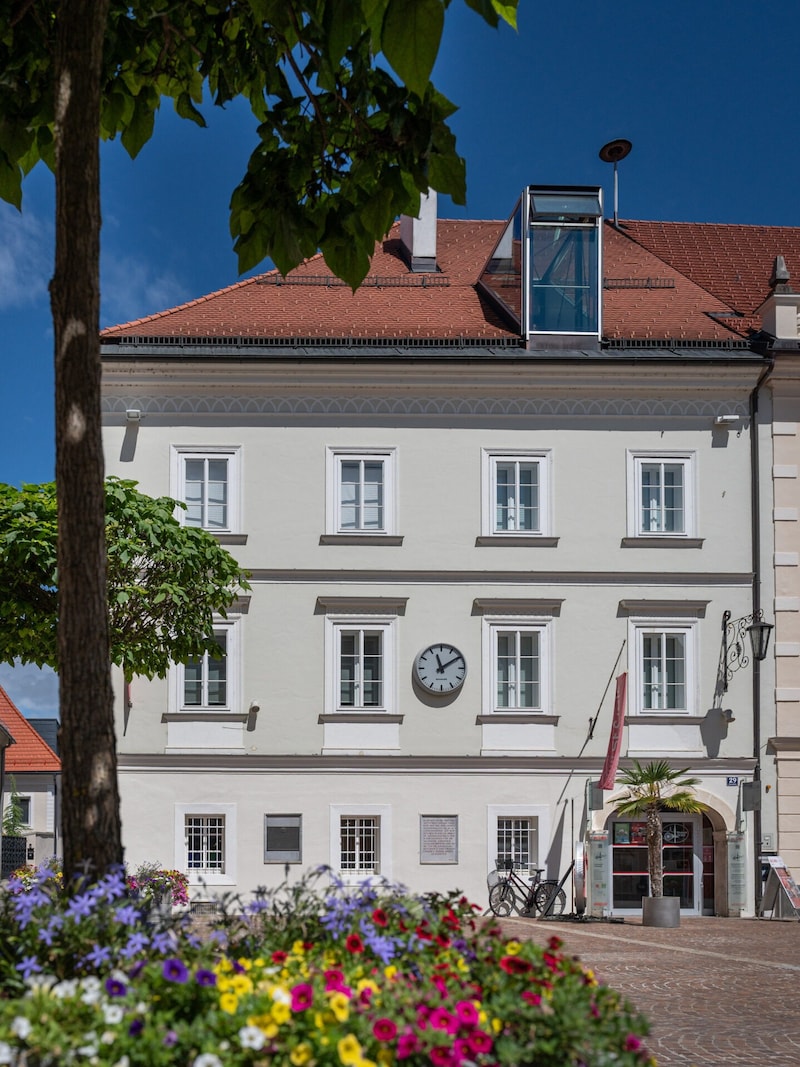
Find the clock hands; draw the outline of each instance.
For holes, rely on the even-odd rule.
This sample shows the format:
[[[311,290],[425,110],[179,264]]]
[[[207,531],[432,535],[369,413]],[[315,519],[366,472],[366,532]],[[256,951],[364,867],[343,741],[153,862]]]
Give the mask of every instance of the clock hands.
[[[454,657],[450,660],[443,664],[440,663],[438,655],[436,658],[440,664],[439,669],[440,672],[444,672],[448,667],[462,659],[460,655]]]
[[[438,654],[437,653],[435,657],[437,662],[437,673],[443,673],[444,669],[445,669]]]

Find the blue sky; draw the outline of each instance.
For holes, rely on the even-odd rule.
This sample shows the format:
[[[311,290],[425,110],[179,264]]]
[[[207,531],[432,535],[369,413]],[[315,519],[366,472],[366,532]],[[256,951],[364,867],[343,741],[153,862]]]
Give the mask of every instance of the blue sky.
[[[800,220],[800,146],[789,89],[796,58],[800,6],[788,4],[778,16],[757,0],[676,0],[665,6],[635,0],[574,0],[566,6],[520,0],[519,32],[490,29],[458,0],[453,0],[434,81],[461,108],[452,121],[461,154],[467,158],[468,202],[464,209],[439,199],[442,216],[504,219],[528,183],[603,184],[609,215],[612,209],[612,168],[598,159],[598,150],[608,141],[622,136],[633,142],[633,152],[619,166],[620,217],[682,221],[796,225]],[[154,138],[132,162],[116,141],[102,146],[102,325],[124,322],[221,288],[238,279],[228,228],[228,201],[254,145],[254,124],[245,107],[206,108],[209,126],[205,131],[177,118],[167,103],[157,119]],[[25,180],[22,215],[0,202],[0,355],[3,371],[3,415],[0,421],[0,480],[16,484],[49,480],[54,470],[52,340],[47,289],[53,258],[53,188],[50,174],[40,167]],[[0,667],[0,681],[24,713],[46,714],[57,706],[54,680],[45,672]]]

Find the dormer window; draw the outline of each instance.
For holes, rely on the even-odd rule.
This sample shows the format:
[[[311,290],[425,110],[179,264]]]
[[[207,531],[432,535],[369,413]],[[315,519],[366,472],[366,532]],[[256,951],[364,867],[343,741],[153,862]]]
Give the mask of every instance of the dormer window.
[[[584,347],[588,341],[599,342],[601,326],[601,235],[602,207],[601,190],[596,187],[572,187],[528,186],[518,203],[480,279],[482,287],[514,321],[532,346],[576,344]]]

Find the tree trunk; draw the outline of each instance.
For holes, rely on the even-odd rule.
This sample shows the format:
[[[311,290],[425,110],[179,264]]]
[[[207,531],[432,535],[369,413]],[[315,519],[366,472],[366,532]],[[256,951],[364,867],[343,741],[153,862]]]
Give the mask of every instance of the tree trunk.
[[[99,135],[101,63],[109,0],[63,0],[57,6],[57,35],[55,60],[56,240],[55,271],[50,290],[55,342],[56,421],[56,473],[58,508],[59,662],[64,866],[67,879],[83,871],[94,879],[122,860],[106,597],[106,561],[100,395],[99,310],[99,246],[100,224]]]
[[[652,810],[647,812],[647,838],[650,881],[650,896],[655,897],[663,897],[663,837],[659,810]]]

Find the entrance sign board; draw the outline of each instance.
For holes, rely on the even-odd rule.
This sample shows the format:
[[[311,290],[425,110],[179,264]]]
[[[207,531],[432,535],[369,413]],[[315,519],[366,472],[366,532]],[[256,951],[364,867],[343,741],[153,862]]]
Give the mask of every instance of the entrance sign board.
[[[762,918],[768,912],[770,918],[800,918],[800,889],[787,869],[784,862],[780,856],[768,856],[770,868],[763,896],[760,914]]]
[[[727,913],[730,918],[740,916],[746,905],[747,881],[747,869],[745,849],[744,834],[740,832],[729,832],[727,836],[727,896],[728,902]]]
[[[595,917],[603,917],[608,915],[610,908],[608,874],[608,832],[589,832],[588,839],[588,865],[589,875],[587,879],[587,884],[589,899],[589,914]]]

